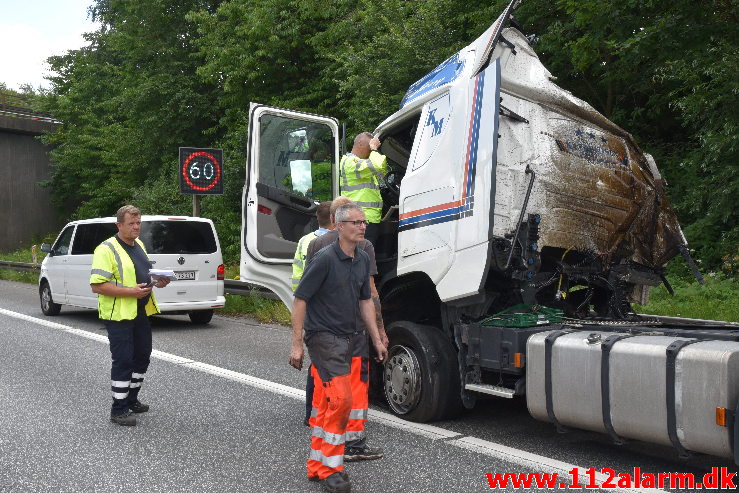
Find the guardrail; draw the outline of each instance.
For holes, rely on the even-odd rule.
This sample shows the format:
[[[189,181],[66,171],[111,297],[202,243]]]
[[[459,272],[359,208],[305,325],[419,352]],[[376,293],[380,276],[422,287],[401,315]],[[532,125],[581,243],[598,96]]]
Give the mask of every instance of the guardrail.
[[[224,290],[226,294],[245,296],[260,296],[264,298],[279,300],[279,297],[274,293],[268,290],[240,280],[226,279],[224,282]],[[31,272],[36,271],[40,268],[40,264],[34,263],[28,263],[0,260],[0,268],[7,268],[19,271],[26,271]]]
[[[226,279],[224,282],[224,289],[227,294],[230,294],[244,296],[260,296],[264,298],[272,299],[280,301],[280,298],[276,294],[269,290],[243,281],[230,279]]]
[[[38,111],[32,108],[32,103],[29,97],[26,96],[13,94],[0,91],[0,115],[5,116],[43,121],[47,122],[58,123],[51,114]]]
[[[34,263],[28,263],[8,261],[0,260],[0,267],[13,269],[19,271],[35,271],[40,268],[40,264]]]

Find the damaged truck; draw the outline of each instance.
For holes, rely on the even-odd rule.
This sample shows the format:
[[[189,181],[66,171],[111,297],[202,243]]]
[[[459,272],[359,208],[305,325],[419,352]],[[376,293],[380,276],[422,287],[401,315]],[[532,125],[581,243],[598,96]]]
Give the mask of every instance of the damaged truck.
[[[509,398],[525,395],[531,415],[557,425],[608,433],[616,443],[633,439],[673,446],[681,455],[697,452],[739,460],[739,324],[637,315],[630,304],[647,302],[650,287],[666,284],[665,264],[680,254],[692,265],[685,238],[665,192],[667,186],[652,157],[638,147],[631,135],[555,83],[525,36],[509,24],[514,0],[484,34],[409,87],[399,109],[375,129],[390,168],[381,183],[384,205],[380,236],[375,246],[378,268],[377,283],[390,344],[388,361],[372,376],[393,412],[412,421],[429,421],[453,416],[483,396]],[[339,159],[341,132],[336,119],[251,103],[247,173],[243,196],[241,279],[270,289],[291,307],[291,265],[298,239],[316,228],[316,203],[340,195]]]

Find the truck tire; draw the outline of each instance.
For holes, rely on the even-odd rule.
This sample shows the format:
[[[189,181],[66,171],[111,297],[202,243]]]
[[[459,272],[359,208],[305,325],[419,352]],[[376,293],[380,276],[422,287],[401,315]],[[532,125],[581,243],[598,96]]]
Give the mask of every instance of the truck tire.
[[[215,311],[211,309],[209,310],[193,310],[188,313],[190,319],[193,324],[198,325],[203,325],[208,324],[211,320]]]
[[[54,302],[53,299],[49,283],[47,281],[43,281],[41,285],[39,290],[40,300],[41,309],[44,315],[51,316],[55,316],[59,314],[61,309],[61,305]]]
[[[427,422],[451,417],[461,410],[461,404],[456,354],[451,344],[436,327],[416,324],[411,322],[400,321],[391,324],[387,331],[390,342],[388,359],[384,366],[384,386],[385,396],[392,412],[406,419],[416,422]]]

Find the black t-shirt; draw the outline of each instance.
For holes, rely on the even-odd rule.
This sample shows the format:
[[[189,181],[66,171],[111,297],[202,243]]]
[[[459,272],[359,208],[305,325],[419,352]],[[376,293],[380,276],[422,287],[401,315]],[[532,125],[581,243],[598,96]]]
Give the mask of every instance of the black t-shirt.
[[[339,335],[348,335],[357,331],[361,315],[359,309],[359,300],[368,300],[371,296],[369,282],[369,258],[363,250],[356,248],[353,258],[346,255],[341,249],[337,241],[318,252],[306,268],[294,296],[308,302],[304,328],[306,332],[317,331],[326,331]]]
[[[147,255],[138,243],[135,242],[132,247],[123,241],[116,235],[116,239],[126,252],[128,254],[134,265],[136,276],[136,284],[148,283],[152,280],[148,271],[153,267]],[[149,299],[149,295],[148,295],[138,300],[139,307],[145,306]]]

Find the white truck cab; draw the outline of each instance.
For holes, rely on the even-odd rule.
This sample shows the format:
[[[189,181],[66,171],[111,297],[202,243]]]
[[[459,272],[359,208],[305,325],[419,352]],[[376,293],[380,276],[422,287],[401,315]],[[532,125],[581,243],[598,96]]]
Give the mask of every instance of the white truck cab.
[[[664,265],[680,252],[688,258],[686,241],[665,193],[666,186],[651,156],[641,151],[631,136],[586,103],[556,85],[524,35],[507,24],[514,0],[486,32],[410,87],[397,110],[375,129],[390,168],[381,187],[384,205],[379,237],[375,245],[382,313],[390,342],[387,362],[372,375],[372,386],[381,386],[391,411],[407,419],[420,422],[451,417],[463,408],[471,408],[480,394],[509,398],[525,394],[530,412],[538,419],[607,433],[620,444],[624,437],[672,445],[683,456],[690,450],[732,458],[739,464],[739,437],[732,444],[731,427],[713,422],[714,411],[734,412],[734,429],[739,429],[739,340],[736,324],[643,317],[631,311],[630,302],[645,303],[650,287],[665,282]],[[249,147],[243,203],[241,279],[275,291],[288,307],[292,305],[291,266],[298,239],[316,228],[315,204],[338,196],[339,124],[332,118],[251,104],[249,127]],[[655,378],[643,378],[647,368]]]

